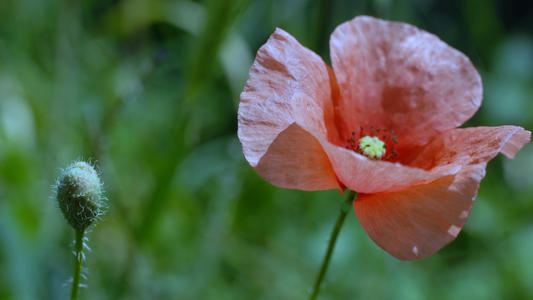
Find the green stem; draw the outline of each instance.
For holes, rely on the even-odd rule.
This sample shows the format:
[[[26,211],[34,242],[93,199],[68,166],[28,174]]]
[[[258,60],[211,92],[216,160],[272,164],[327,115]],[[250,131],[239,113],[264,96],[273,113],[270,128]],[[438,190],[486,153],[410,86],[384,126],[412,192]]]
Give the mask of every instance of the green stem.
[[[78,297],[79,286],[80,282],[82,258],[84,230],[76,230],[75,239],[75,243],[74,247],[75,253],[74,272],[73,277],[73,282],[71,294],[71,300],[76,300]]]
[[[351,207],[352,202],[355,200],[356,195],[356,191],[349,191],[341,206],[335,225],[331,233],[326,253],[323,259],[321,267],[317,276],[314,284],[313,291],[309,299],[312,300],[316,299],[320,289],[321,284],[324,278],[330,262],[333,251],[338,235],[343,224],[347,214]]]

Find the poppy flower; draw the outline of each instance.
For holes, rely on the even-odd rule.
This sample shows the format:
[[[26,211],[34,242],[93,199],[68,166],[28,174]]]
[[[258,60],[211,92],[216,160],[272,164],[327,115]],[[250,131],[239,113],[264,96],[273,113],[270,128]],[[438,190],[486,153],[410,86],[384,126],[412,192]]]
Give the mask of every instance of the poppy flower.
[[[275,186],[301,190],[350,189],[359,193],[354,205],[355,212],[365,231],[376,244],[398,259],[409,260],[424,258],[434,253],[456,238],[467,218],[485,172],[486,164],[500,152],[511,159],[530,139],[531,133],[518,126],[457,128],[472,116],[480,106],[482,97],[482,84],[480,76],[468,58],[433,35],[408,24],[361,16],[339,25],[332,34],[330,40],[331,68],[316,54],[303,46],[288,33],[278,28],[258,51],[240,100],[238,115],[238,135],[243,147],[244,156],[257,173]]]

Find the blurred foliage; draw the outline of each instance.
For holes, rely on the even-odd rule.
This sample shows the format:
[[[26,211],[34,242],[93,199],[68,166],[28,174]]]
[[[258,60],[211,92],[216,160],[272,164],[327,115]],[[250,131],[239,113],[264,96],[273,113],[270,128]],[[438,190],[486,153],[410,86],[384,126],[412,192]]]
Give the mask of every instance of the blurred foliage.
[[[64,221],[50,190],[61,168],[78,158],[93,159],[101,170],[111,208],[89,236],[92,252],[88,254],[88,289],[81,289],[81,299],[306,299],[321,259],[340,201],[338,191],[304,192],[274,188],[255,174],[243,158],[236,135],[236,106],[256,49],[280,26],[329,62],[328,39],[335,26],[362,13],[411,23],[433,33],[468,55],[482,74],[485,90],[484,105],[468,125],[498,125],[510,123],[533,129],[533,3],[525,1],[461,0],[446,1],[412,0],[321,1],[241,0],[172,1],[112,0],[72,1],[4,0],[0,1],[0,299],[66,299],[69,291],[67,280],[71,276],[73,231]],[[353,214],[349,215],[340,237],[320,299],[532,299],[533,291],[533,146],[527,145],[514,161],[498,158],[491,162],[468,222],[457,240],[429,259],[401,263],[377,247],[366,235]]]

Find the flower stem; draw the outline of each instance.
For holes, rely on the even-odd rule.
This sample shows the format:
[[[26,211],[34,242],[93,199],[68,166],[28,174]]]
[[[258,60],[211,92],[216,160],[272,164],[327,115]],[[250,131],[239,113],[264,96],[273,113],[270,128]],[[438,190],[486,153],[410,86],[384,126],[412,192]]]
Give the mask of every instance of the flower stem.
[[[312,300],[316,299],[320,289],[321,284],[324,278],[330,262],[333,251],[338,235],[343,224],[347,214],[351,207],[352,202],[356,199],[356,192],[350,190],[347,195],[342,204],[334,227],[331,233],[326,253],[323,259],[321,267],[317,276],[314,284],[313,291],[309,299]]]
[[[75,300],[78,298],[79,284],[80,286],[81,267],[83,256],[82,252],[83,250],[83,242],[84,230],[76,230],[75,239],[74,251],[75,257],[74,268],[72,288],[71,295],[71,300]]]

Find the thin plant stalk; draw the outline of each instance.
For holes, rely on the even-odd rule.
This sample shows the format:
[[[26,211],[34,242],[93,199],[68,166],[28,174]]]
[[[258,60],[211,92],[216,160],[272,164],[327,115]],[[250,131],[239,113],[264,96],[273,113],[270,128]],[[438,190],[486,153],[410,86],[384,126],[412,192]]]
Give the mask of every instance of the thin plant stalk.
[[[311,300],[315,300],[320,290],[321,285],[324,278],[330,262],[337,239],[339,233],[341,229],[347,214],[351,207],[352,202],[356,199],[356,191],[349,191],[346,197],[341,205],[338,216],[332,231],[330,235],[329,241],[326,253],[323,259],[319,272],[317,276],[314,284],[312,293],[309,299]]]
[[[80,283],[81,271],[81,266],[83,258],[83,253],[82,255],[83,248],[83,244],[84,230],[76,230],[75,238],[74,251],[75,258],[74,262],[73,281],[72,283],[71,300],[75,300],[78,299],[79,287]]]

